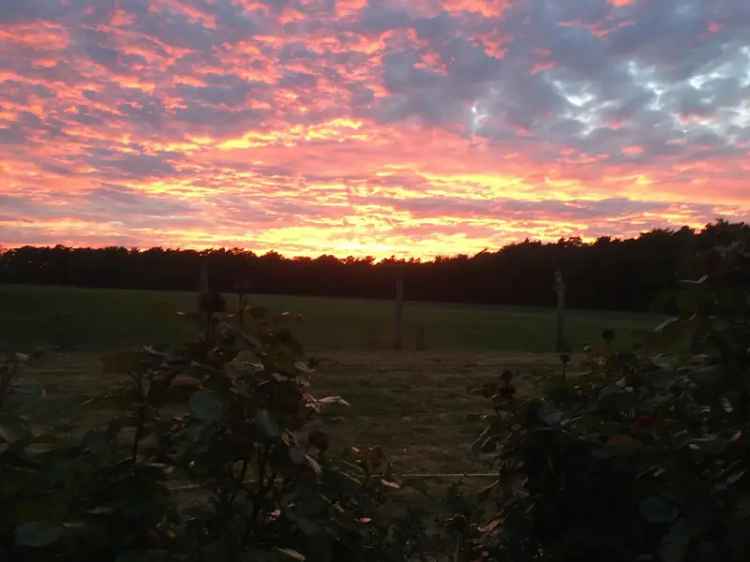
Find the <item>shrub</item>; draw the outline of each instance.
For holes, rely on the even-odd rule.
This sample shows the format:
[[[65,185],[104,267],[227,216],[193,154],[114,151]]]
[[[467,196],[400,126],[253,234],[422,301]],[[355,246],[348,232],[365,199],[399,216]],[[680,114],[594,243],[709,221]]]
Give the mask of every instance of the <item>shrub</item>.
[[[316,415],[330,404],[347,404],[338,396],[317,397],[311,392],[313,368],[289,329],[290,314],[275,315],[262,308],[249,307],[238,315],[225,312],[223,302],[204,293],[200,295],[198,313],[183,315],[198,321],[200,337],[177,349],[146,348],[139,351],[112,354],[103,358],[106,370],[128,374],[128,384],[101,397],[122,403],[122,413],[103,427],[90,431],[75,446],[57,444],[54,436],[33,430],[30,421],[21,416],[11,399],[22,356],[9,356],[0,365],[0,519],[0,560],[29,561],[262,561],[266,560],[371,561],[404,560],[405,537],[395,532],[398,528],[374,518],[387,490],[398,486],[389,478],[387,461],[381,450],[363,450],[346,461],[330,456],[330,438]],[[194,501],[187,504],[178,492],[188,486]]]
[[[590,358],[591,371],[575,379],[576,393],[553,391],[542,399],[520,400],[509,391],[476,446],[485,449],[495,441],[500,478],[495,500],[499,509],[477,529],[476,555],[494,560],[521,561],[658,560],[670,562],[749,559],[750,539],[745,531],[750,521],[750,444],[749,423],[750,363],[750,255],[739,244],[710,252],[708,274],[697,281],[682,283],[680,316],[660,327],[637,353],[616,353],[610,348],[611,337]]]

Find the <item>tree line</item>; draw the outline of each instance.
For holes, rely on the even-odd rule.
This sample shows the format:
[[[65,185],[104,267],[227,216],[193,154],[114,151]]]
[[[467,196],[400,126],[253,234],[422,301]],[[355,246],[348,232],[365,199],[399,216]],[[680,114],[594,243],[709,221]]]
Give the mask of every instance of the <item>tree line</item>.
[[[655,229],[630,239],[602,237],[589,244],[574,236],[549,243],[528,240],[471,256],[439,257],[431,261],[350,257],[342,259],[329,255],[287,258],[273,251],[260,255],[244,249],[216,249],[202,250],[153,248],[145,250],[120,247],[88,248],[26,246],[4,250],[0,255],[0,282],[104,288],[171,290],[196,290],[198,273],[204,264],[209,268],[212,289],[223,291],[370,298],[392,298],[396,278],[403,277],[407,299],[446,302],[547,306],[554,304],[553,277],[557,268],[562,271],[568,287],[568,306],[579,308],[629,310],[670,309],[668,293],[679,277],[691,274],[691,256],[717,246],[725,246],[739,240],[750,240],[750,225],[719,220],[699,230],[684,227],[676,230]],[[655,304],[657,295],[664,297]]]

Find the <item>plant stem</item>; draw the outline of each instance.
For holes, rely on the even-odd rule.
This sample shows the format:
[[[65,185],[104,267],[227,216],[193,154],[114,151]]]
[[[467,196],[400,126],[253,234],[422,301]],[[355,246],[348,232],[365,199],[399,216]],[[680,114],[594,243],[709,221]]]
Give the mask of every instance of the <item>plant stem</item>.
[[[264,445],[257,457],[258,473],[258,488],[254,497],[254,501],[252,518],[247,527],[243,540],[243,544],[246,544],[249,538],[251,530],[257,527],[257,521],[261,508],[261,500],[271,486],[266,486],[265,479],[271,445]],[[273,474],[272,479],[277,475]]]
[[[233,504],[245,479],[246,473],[248,466],[248,459],[243,457],[242,461],[242,465],[239,477],[236,481],[236,487],[230,499],[230,506]]]
[[[131,452],[132,462],[134,464],[136,463],[139,446],[139,442],[142,436],[143,431],[143,427],[144,415],[145,406],[141,405],[138,408],[137,421],[135,434]]]

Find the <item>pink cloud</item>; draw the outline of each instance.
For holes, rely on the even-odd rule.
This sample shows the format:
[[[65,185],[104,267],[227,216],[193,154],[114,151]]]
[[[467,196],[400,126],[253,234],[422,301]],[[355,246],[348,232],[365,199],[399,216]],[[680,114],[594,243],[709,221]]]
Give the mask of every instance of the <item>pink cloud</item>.
[[[78,12],[63,1],[50,0],[44,8],[0,12],[0,245],[44,243],[206,246],[223,245],[301,254],[416,255],[477,251],[527,237],[549,239],[572,235],[634,234],[650,226],[700,225],[720,215],[736,219],[750,217],[750,198],[743,178],[747,176],[746,94],[733,75],[701,76],[702,68],[747,68],[740,32],[715,22],[742,22],[740,0],[686,15],[692,25],[677,26],[670,6],[613,0],[594,11],[588,3],[568,3],[536,10],[527,2],[445,0],[328,3],[297,0],[276,4],[252,0],[218,3],[160,0],[142,8],[92,4]],[[689,29],[723,31],[710,39]],[[710,41],[722,41],[722,49],[708,48]]]

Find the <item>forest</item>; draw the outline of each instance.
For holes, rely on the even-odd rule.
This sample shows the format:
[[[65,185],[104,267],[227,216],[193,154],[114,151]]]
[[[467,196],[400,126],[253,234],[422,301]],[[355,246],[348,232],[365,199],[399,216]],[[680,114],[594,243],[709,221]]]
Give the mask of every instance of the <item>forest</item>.
[[[0,283],[51,285],[104,288],[175,290],[196,290],[196,273],[205,262],[211,272],[212,288],[221,291],[246,291],[255,293],[374,298],[389,298],[393,295],[395,278],[403,277],[408,300],[516,305],[551,306],[556,298],[551,285],[555,270],[562,270],[568,287],[568,303],[573,308],[674,312],[674,298],[669,294],[677,279],[695,274],[694,256],[711,248],[729,244],[748,235],[750,228],[747,224],[718,220],[699,230],[684,227],[676,230],[654,229],[630,240],[602,237],[589,244],[577,237],[561,239],[552,243],[526,240],[494,251],[486,250],[474,256],[463,255],[436,258],[430,261],[390,258],[377,261],[371,257],[342,259],[329,255],[287,258],[273,251],[260,255],[244,249],[216,249],[202,250],[152,248],[145,250],[120,247],[86,248],[24,246],[5,250],[0,255]]]

